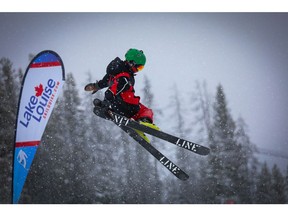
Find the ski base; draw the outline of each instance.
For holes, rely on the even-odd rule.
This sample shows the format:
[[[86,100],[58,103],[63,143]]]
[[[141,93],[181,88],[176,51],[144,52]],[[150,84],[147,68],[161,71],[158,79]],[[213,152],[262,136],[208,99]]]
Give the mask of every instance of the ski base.
[[[95,114],[100,117],[113,122],[118,126],[130,136],[139,144],[144,148],[152,155],[167,169],[175,176],[179,179],[184,181],[188,179],[189,177],[185,172],[170,160],[160,152],[143,138],[133,129],[121,124],[119,124],[114,121],[112,116],[108,115],[107,114],[106,110],[104,110],[100,107],[95,106],[94,111]]]
[[[197,154],[202,155],[204,156],[209,154],[210,153],[210,149],[204,146],[195,143],[172,135],[156,129],[149,127],[138,122],[134,120],[129,119],[126,117],[115,113],[109,110],[109,115],[113,118],[113,122],[119,126],[122,125],[126,126],[133,129],[139,130],[143,132],[159,138],[169,142],[177,146],[185,149]]]

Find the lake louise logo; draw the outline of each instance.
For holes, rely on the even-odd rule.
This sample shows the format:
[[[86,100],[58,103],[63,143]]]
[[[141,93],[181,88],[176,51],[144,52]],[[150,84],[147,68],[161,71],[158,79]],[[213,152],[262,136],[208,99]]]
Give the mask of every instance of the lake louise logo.
[[[42,119],[46,118],[54,100],[56,92],[57,92],[60,84],[60,82],[57,82],[52,79],[47,80],[47,84],[44,89],[42,82],[34,88],[35,92],[35,95],[32,95],[29,100],[27,106],[26,104],[24,112],[21,117],[20,122],[24,127],[28,128],[29,124],[31,120],[34,120],[40,123]]]
[[[41,83],[39,86],[37,86],[34,88],[36,92],[35,96],[38,97],[42,95],[43,91],[44,91],[43,86]]]

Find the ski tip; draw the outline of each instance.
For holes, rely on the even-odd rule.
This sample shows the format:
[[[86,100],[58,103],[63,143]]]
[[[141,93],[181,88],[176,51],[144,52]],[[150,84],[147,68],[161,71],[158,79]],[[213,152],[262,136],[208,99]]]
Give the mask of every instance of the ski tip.
[[[202,149],[197,151],[198,154],[205,156],[209,154],[210,153],[210,149],[205,147],[206,148],[202,148]]]
[[[185,181],[189,179],[189,177],[186,173],[182,172],[184,173],[179,174],[178,178],[183,181]]]

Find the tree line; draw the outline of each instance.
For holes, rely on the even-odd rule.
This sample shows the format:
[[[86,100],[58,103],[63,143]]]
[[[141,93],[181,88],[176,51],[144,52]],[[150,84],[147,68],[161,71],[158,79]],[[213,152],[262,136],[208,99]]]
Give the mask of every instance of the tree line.
[[[140,92],[143,103],[154,110],[157,122],[164,123],[168,122],[174,134],[191,140],[191,133],[195,142],[203,143],[211,148],[211,153],[206,157],[196,156],[185,150],[165,143],[158,139],[151,137],[153,145],[190,175],[190,179],[184,182],[177,179],[166,170],[144,149],[112,123],[99,118],[93,114],[92,102],[94,97],[104,98],[101,92],[93,96],[89,94],[81,95],[72,73],[67,73],[63,90],[54,109],[33,162],[20,199],[20,203],[159,203],[206,203],[210,204],[223,203],[275,203],[279,204],[288,203],[288,167],[286,173],[282,173],[277,165],[270,166],[266,163],[261,163],[256,156],[257,148],[251,141],[247,132],[248,128],[243,118],[234,119],[231,114],[223,87],[219,84],[214,94],[208,92],[206,85],[196,82],[195,88],[188,98],[183,99],[181,93],[175,85],[171,94],[169,107],[164,111],[173,115],[163,115],[163,110],[156,106],[155,99],[150,80],[145,76],[142,92]],[[10,203],[11,197],[12,169],[12,154],[14,146],[14,139],[16,116],[23,71],[14,69],[12,61],[3,57],[0,61],[0,162],[1,178],[0,203]],[[91,74],[87,74],[87,83],[93,81]]]

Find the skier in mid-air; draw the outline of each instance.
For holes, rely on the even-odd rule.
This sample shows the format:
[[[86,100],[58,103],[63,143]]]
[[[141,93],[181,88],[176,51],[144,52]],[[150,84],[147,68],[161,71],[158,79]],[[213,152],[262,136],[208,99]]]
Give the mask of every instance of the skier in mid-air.
[[[142,50],[134,49],[130,49],[126,52],[124,61],[117,57],[108,64],[105,75],[102,79],[94,83],[90,83],[85,86],[85,91],[89,91],[93,94],[99,90],[108,87],[103,101],[96,99],[93,102],[95,106],[93,112],[100,117],[112,121],[128,134],[152,155],[176,177],[182,180],[186,180],[190,177],[186,173],[155,148],[151,145],[146,145],[151,143],[145,133],[169,142],[175,145],[201,155],[208,155],[211,149],[166,133],[160,130],[157,126],[153,124],[153,111],[142,104],[139,96],[135,96],[134,86],[135,82],[134,75],[143,69],[146,62],[146,58]]]
[[[143,69],[146,62],[146,57],[142,50],[131,48],[126,52],[124,61],[117,57],[109,63],[107,67],[105,76],[100,80],[94,83],[90,83],[85,86],[85,91],[92,91],[92,94],[96,93],[99,90],[108,87],[105,93],[104,101],[103,102],[98,99],[93,100],[96,107],[97,105],[101,106],[101,103],[105,102],[109,104],[111,109],[116,113],[120,114],[138,121],[150,123],[153,123],[153,111],[147,107],[142,104],[139,96],[135,96],[135,92],[134,88],[135,80],[134,75]]]

